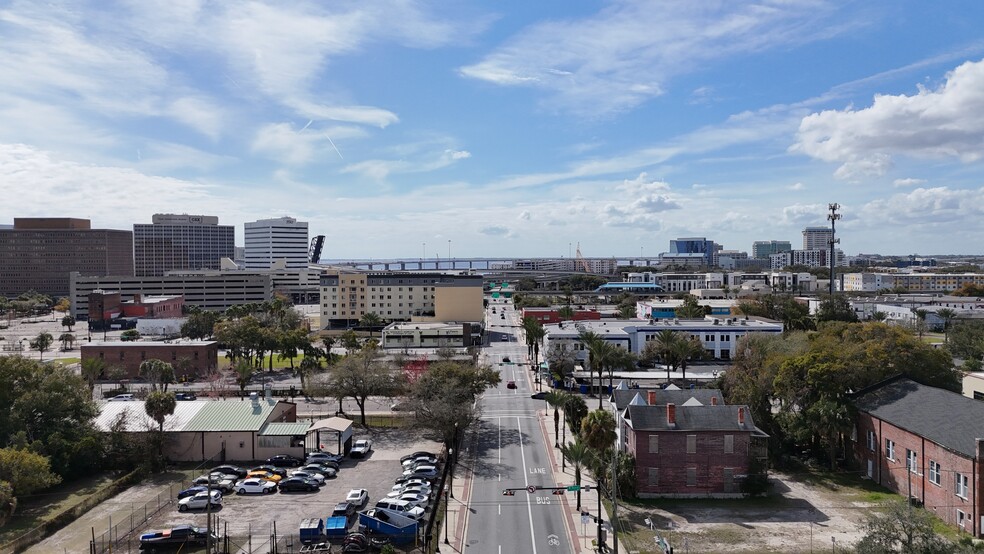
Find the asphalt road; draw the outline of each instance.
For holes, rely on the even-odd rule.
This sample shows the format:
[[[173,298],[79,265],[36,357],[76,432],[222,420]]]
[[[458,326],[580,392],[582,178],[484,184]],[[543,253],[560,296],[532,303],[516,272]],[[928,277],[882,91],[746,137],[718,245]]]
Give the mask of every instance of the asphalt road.
[[[555,487],[543,434],[534,408],[544,402],[530,399],[535,386],[526,361],[526,346],[521,342],[516,312],[509,306],[506,319],[501,319],[498,314],[490,314],[492,341],[484,353],[487,361],[500,369],[503,381],[497,389],[488,391],[480,401],[482,418],[476,430],[472,493],[464,541],[470,552],[497,553],[529,552],[533,554],[571,552],[569,534],[565,526],[565,512],[559,496],[540,490],[530,494],[523,489],[530,486]],[[509,488],[518,489],[513,496],[503,496],[503,490]],[[507,381],[515,381],[517,389],[507,389]],[[500,340],[501,334],[509,334],[509,342]],[[504,304],[494,304],[500,313]],[[503,363],[503,358],[508,356],[511,363]]]

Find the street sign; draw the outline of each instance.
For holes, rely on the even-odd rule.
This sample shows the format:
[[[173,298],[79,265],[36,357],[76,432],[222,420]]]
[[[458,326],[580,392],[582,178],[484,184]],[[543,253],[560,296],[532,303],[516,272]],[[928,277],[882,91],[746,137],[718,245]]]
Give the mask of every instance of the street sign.
[[[562,488],[556,488],[558,489],[554,489],[552,492],[553,495],[561,495],[565,494],[566,491]]]
[[[515,494],[514,490],[506,489],[502,491],[502,495],[507,496],[514,496]]]
[[[566,490],[570,492],[574,492],[578,491],[582,489],[579,485],[569,485],[571,486],[567,486]]]
[[[589,485],[583,485],[585,486],[581,486],[581,491],[584,492],[590,492],[591,490],[591,486]]]
[[[581,517],[581,521],[582,525],[586,525],[590,523],[591,521],[591,516],[587,514],[583,513],[582,513]]]
[[[533,485],[529,485],[526,489],[528,493],[535,493],[537,489],[537,487]]]

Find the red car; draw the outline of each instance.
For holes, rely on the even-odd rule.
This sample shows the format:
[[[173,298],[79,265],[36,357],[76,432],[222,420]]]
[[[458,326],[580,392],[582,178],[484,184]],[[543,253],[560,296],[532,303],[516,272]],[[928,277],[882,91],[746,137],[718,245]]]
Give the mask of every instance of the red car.
[[[508,381],[506,387],[507,385],[507,389],[516,389],[517,387],[515,381]]]

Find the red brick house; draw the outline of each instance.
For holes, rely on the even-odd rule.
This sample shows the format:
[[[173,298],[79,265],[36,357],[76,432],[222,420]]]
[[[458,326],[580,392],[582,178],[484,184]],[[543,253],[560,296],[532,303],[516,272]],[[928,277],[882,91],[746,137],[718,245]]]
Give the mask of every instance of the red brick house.
[[[709,404],[704,404],[692,397],[679,406],[673,402],[658,404],[660,391],[649,390],[645,401],[641,394],[635,397],[620,414],[620,431],[624,431],[624,448],[636,459],[636,487],[640,497],[740,497],[740,479],[749,473],[753,460],[766,461],[768,436],[754,425],[748,407],[719,403],[717,395],[708,395]]]
[[[141,362],[150,359],[159,359],[172,364],[175,370],[175,378],[179,379],[184,376],[193,377],[197,374],[203,375],[218,368],[218,343],[214,341],[137,341],[135,342],[114,342],[83,344],[81,348],[81,360],[97,358],[102,360],[107,368],[116,366],[125,368],[128,378],[137,378]]]
[[[538,307],[522,309],[522,318],[531,317],[543,324],[554,324],[563,321],[559,313],[559,309]],[[601,320],[601,313],[595,310],[575,310],[573,314],[572,320],[576,321],[597,320]]]
[[[976,537],[981,537],[984,524],[983,486],[984,469],[984,403],[947,390],[923,385],[902,376],[897,376],[857,392],[853,397],[859,413],[852,451],[865,476],[898,493],[909,496],[949,524]]]

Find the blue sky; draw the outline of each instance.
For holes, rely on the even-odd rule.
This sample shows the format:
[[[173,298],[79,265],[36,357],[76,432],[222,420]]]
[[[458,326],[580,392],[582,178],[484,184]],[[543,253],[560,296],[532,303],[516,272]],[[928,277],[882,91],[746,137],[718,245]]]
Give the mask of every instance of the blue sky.
[[[675,237],[706,236],[731,249],[750,251],[752,240],[780,239],[800,245],[803,227],[825,223],[827,203],[841,203],[840,242],[846,253],[920,254],[981,253],[984,225],[984,3],[970,0],[941,3],[869,0],[464,2],[436,1],[229,2],[224,1],[2,2],[0,14],[0,223],[21,216],[88,216],[96,227],[127,228],[160,212],[213,214],[236,228],[241,243],[243,221],[288,215],[311,222],[311,234],[326,234],[325,258],[446,257],[450,239],[452,256],[566,256],[573,242],[588,256],[656,255]]]

